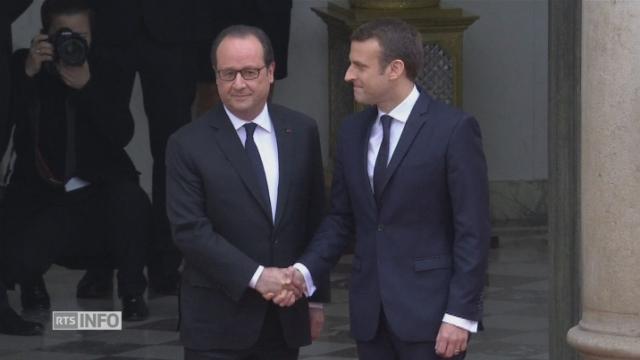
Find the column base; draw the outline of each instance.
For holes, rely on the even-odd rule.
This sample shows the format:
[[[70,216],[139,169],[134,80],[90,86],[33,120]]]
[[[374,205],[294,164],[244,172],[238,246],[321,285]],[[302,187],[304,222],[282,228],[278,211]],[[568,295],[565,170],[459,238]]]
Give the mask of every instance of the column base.
[[[630,337],[593,332],[584,329],[579,325],[569,330],[567,337],[568,343],[578,351],[582,356],[582,360],[640,360],[640,338],[636,337]]]

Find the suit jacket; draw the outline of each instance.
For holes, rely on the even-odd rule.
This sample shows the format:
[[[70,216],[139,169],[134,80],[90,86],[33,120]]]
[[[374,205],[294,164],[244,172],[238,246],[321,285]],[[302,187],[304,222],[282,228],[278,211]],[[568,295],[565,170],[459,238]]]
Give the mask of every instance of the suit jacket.
[[[483,153],[479,126],[474,118],[432,99],[423,93],[416,102],[388,166],[380,206],[376,205],[366,169],[367,149],[371,127],[377,116],[377,108],[369,108],[346,119],[338,138],[331,199],[331,210],[301,260],[309,269],[313,277],[326,274],[338,259],[346,243],[355,236],[355,246],[350,287],[350,308],[351,330],[356,340],[367,341],[375,336],[381,307],[393,332],[404,341],[434,341],[445,313],[471,320],[479,320],[481,313],[481,295],[485,280],[490,234],[487,170]]]
[[[301,255],[323,215],[323,174],[318,132],[314,121],[304,115],[274,104],[269,104],[269,113],[276,132],[279,164],[279,180],[275,224],[266,205],[261,199],[258,184],[243,146],[223,107],[219,105],[199,119],[181,129],[171,136],[167,149],[167,209],[175,243],[183,253],[185,262],[182,276],[181,305],[181,337],[185,347],[199,350],[249,348],[257,341],[268,305],[258,292],[247,286],[259,265],[283,267],[290,266]],[[278,309],[285,339],[290,347],[298,347],[310,343],[307,300],[300,300],[292,308]],[[328,301],[328,285],[321,282],[322,290],[313,301]]]

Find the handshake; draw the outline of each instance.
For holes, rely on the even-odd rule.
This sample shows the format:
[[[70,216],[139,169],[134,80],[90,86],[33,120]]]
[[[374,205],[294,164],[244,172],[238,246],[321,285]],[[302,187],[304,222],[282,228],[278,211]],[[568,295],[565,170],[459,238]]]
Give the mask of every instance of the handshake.
[[[287,268],[280,268],[270,267],[264,269],[257,282],[255,288],[263,297],[266,301],[272,301],[276,304],[282,307],[292,306],[296,301],[307,294],[306,284],[303,275],[292,266]]]

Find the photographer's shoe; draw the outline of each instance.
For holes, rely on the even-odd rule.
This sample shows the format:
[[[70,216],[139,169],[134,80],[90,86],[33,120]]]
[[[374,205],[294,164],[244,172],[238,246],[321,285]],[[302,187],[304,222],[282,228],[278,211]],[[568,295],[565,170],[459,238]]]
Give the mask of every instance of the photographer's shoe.
[[[38,279],[32,282],[20,283],[21,291],[21,303],[24,311],[45,311],[50,309],[50,299],[42,277],[39,277]]]
[[[77,290],[76,294],[77,298],[84,299],[109,298],[113,293],[113,271],[110,269],[88,269],[80,280],[77,285]]]
[[[146,303],[142,296],[124,296],[122,299],[122,317],[123,321],[142,321],[148,318],[149,314],[149,311]]]
[[[18,315],[12,308],[7,308],[0,311],[0,334],[23,336],[27,336],[42,335],[43,331],[43,326],[39,323],[25,320]]]

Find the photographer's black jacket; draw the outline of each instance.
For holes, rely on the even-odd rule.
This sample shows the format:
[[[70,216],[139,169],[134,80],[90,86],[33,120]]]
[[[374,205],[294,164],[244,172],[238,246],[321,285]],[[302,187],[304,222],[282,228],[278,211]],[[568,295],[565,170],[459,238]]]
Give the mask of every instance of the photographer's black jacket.
[[[126,178],[137,179],[137,171],[124,149],[133,136],[134,124],[129,109],[129,94],[121,94],[106,88],[101,80],[105,77],[118,77],[120,72],[117,68],[102,66],[92,53],[89,59],[91,78],[82,90],[76,90],[66,86],[59,77],[43,68],[33,79],[27,76],[24,69],[28,50],[22,49],[15,52],[11,60],[11,69],[14,76],[12,91],[11,120],[15,123],[14,144],[17,156],[11,183],[63,192],[63,188],[55,188],[45,181],[36,168],[36,147],[38,147],[47,164],[56,177],[64,177],[67,140],[67,118],[65,108],[65,102],[68,97],[76,110],[75,131],[75,170],[72,175],[93,183]],[[40,106],[39,117],[33,116],[33,110],[38,102]]]

